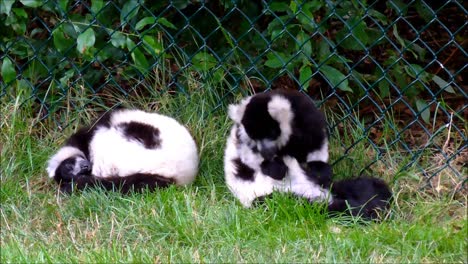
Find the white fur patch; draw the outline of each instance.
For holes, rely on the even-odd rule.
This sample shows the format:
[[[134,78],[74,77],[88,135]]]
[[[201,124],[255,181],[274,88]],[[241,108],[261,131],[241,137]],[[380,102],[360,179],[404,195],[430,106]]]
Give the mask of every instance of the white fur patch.
[[[311,201],[326,201],[331,204],[332,200],[332,197],[328,190],[322,188],[322,187],[308,179],[307,176],[296,159],[292,157],[287,156],[282,159],[288,168],[288,175],[291,181],[289,186],[285,186],[282,191],[286,192],[288,191],[294,193],[294,194],[308,199]]]
[[[276,141],[269,139],[265,139],[261,140],[261,141],[257,143],[257,147],[260,151],[263,148],[273,148],[277,146]]]
[[[111,128],[99,127],[90,143],[90,158],[93,165],[92,174],[98,177],[104,177],[117,176],[124,177],[132,174],[139,173],[157,174],[163,177],[175,179],[177,185],[184,185],[193,182],[198,171],[199,158],[195,142],[187,129],[174,119],[166,116],[155,113],[149,113],[138,110],[121,110],[112,114],[110,122]],[[161,144],[158,148],[152,149],[147,149],[143,145],[136,142],[125,137],[122,133],[116,126],[121,123],[132,121],[150,125],[158,129],[160,133]]]
[[[292,128],[291,124],[294,117],[292,110],[291,104],[288,99],[284,98],[285,97],[278,95],[274,95],[268,104],[268,111],[271,117],[279,123],[281,134],[278,140],[278,147],[282,147],[282,146],[286,145],[292,133]]]
[[[249,166],[258,170],[260,169],[260,164],[263,159],[258,155],[254,155],[250,148],[244,144],[239,144],[236,138],[236,127],[233,126],[227,141],[224,158],[224,167],[226,184],[235,197],[238,198],[241,203],[244,207],[250,207],[255,198],[270,194],[273,190],[274,183],[272,183],[273,179],[264,175],[260,172],[254,173],[254,181],[247,181],[236,177],[237,169],[233,160],[240,158],[242,162]]]
[[[74,174],[72,175],[77,175],[82,171],[83,167],[84,164],[88,164],[89,166],[89,162],[83,157],[77,157],[75,160],[75,162],[72,173]]]
[[[50,158],[48,162],[47,169],[46,168],[49,177],[52,178],[56,175],[55,174],[57,168],[61,163],[63,161],[71,157],[78,156],[85,157],[84,153],[77,148],[69,146],[65,146],[61,148],[60,148],[58,152]]]
[[[329,157],[328,144],[328,140],[325,138],[320,149],[309,153],[307,156],[307,162],[316,161],[328,162]]]
[[[241,100],[241,102],[237,104],[233,104],[229,105],[228,110],[228,114],[229,118],[235,122],[235,123],[240,124],[242,119],[244,115],[245,110],[248,103],[250,102],[251,96],[250,96]]]

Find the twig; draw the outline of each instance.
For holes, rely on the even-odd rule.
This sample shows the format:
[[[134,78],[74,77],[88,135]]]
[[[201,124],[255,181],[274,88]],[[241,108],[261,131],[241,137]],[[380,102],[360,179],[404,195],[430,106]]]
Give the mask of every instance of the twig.
[[[456,46],[455,48],[451,53],[444,61],[443,63],[439,64],[439,68],[436,70],[434,74],[437,75],[440,71],[443,67],[444,68],[446,67],[443,65],[447,64],[448,61],[452,59],[452,58],[459,49]],[[465,44],[466,40],[465,40],[459,45],[462,46]]]
[[[453,113],[452,111],[450,115],[450,120],[448,124],[447,123],[448,129],[448,133],[447,138],[443,146],[442,150],[445,152],[447,152],[446,149],[448,146],[450,139],[452,123]]]
[[[446,126],[448,127],[448,131],[447,138],[443,146],[442,151],[445,153],[447,153],[447,148],[450,141],[451,136],[451,130],[452,124],[453,112],[451,112],[450,116],[450,120],[448,124]],[[437,185],[436,190],[438,194],[440,193],[441,189],[440,185],[442,176],[440,173],[437,178]]]

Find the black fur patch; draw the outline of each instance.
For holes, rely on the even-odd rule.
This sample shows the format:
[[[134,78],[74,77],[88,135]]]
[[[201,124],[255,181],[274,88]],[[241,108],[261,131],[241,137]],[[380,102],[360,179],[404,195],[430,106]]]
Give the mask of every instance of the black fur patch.
[[[140,173],[135,174],[123,177],[117,177],[105,178],[101,179],[97,178],[99,180],[98,184],[103,186],[106,190],[115,189],[119,190],[123,193],[127,193],[133,191],[140,192],[146,189],[151,190],[158,188],[167,187],[176,182],[170,178],[165,178],[159,175]]]
[[[87,160],[83,160],[81,164],[77,164],[77,157],[71,157],[67,159],[66,159],[60,163],[55,172],[54,179],[57,183],[64,182],[70,182],[76,178],[77,176],[84,175],[90,175],[91,173],[91,165]],[[80,171],[76,172],[74,172],[75,168],[75,166],[80,166]]]
[[[94,129],[92,129],[88,127],[80,128],[77,132],[70,136],[70,138],[66,141],[65,146],[71,146],[76,148],[83,152],[86,158],[89,160],[89,145],[94,133]]]
[[[385,211],[389,207],[392,196],[392,194],[386,183],[380,179],[367,177],[358,177],[360,178],[348,179],[334,182],[331,188],[331,192],[333,196],[333,201],[329,206],[329,210],[332,214],[338,212],[345,212],[355,216],[361,216],[365,219],[376,219],[379,215],[379,211]]]
[[[290,102],[294,115],[292,126],[292,134],[286,146],[281,151],[280,155],[289,155],[295,157],[300,163],[305,162],[308,154],[321,148],[324,142],[327,137],[325,129],[326,127],[326,122],[323,113],[318,110],[311,98],[297,91],[287,90],[277,90],[276,92],[287,98]]]
[[[236,125],[236,134],[235,134],[237,145],[241,144],[242,143],[244,142],[241,142],[240,130],[239,125]]]
[[[316,107],[311,99],[300,92],[293,90],[283,90],[279,89],[254,95],[247,105],[242,119],[242,123],[248,135],[254,140],[271,139],[277,139],[281,132],[278,123],[272,119],[268,112],[268,103],[274,95],[280,95],[285,98],[290,102],[294,117],[292,121],[292,134],[286,145],[276,154],[279,156],[292,156],[297,159],[300,163],[306,162],[307,155],[312,152],[321,148],[327,136],[325,129],[326,127],[325,117]]]
[[[256,207],[262,206],[266,204],[265,203],[267,199],[271,199],[273,196],[273,194],[268,194],[266,195],[260,196],[255,198],[252,203],[253,206]]]
[[[252,97],[250,101],[247,105],[245,109],[244,115],[241,122],[245,129],[248,135],[254,140],[270,139],[272,140],[276,139],[280,136],[281,132],[278,122],[272,118],[268,112],[268,104],[271,99],[271,94],[267,93],[262,93],[256,95]]]
[[[238,125],[236,125],[236,135],[235,133],[236,139],[236,146],[243,144],[247,145],[251,149],[253,153],[259,153],[259,151],[256,145],[251,145],[249,146],[245,141],[244,143],[241,139],[240,132],[240,126]]]
[[[124,194],[132,192],[141,192],[147,189],[151,191],[157,188],[165,188],[176,182],[172,179],[163,177],[158,175],[152,174],[137,173],[135,174],[123,177],[116,177],[100,178],[92,176],[85,176],[83,175],[75,177],[72,182],[66,182],[61,184],[60,187],[61,191],[68,193],[72,192],[73,189],[80,190],[87,188],[102,188],[111,191],[119,191]]]
[[[156,128],[150,125],[142,123],[131,121],[133,122],[123,123],[119,124],[118,126],[123,129],[123,132],[126,137],[135,139],[140,142],[148,149],[153,149],[161,147],[160,131]]]
[[[288,168],[281,158],[280,157],[276,157],[272,160],[265,160],[261,163],[261,167],[262,173],[272,178],[277,180],[281,180],[285,177],[288,170]]]
[[[247,165],[242,162],[239,158],[232,160],[236,168],[236,172],[235,176],[244,180],[249,181],[253,181],[254,179],[254,170]]]
[[[89,145],[96,130],[100,127],[110,127],[111,116],[118,110],[113,110],[107,112],[103,114],[90,126],[80,128],[77,132],[70,136],[70,137],[65,144],[67,146],[71,146],[77,148],[84,153],[86,158],[89,160]]]
[[[325,188],[329,188],[332,178],[332,168],[328,163],[320,161],[311,161],[313,162],[308,162],[305,171],[308,178]]]

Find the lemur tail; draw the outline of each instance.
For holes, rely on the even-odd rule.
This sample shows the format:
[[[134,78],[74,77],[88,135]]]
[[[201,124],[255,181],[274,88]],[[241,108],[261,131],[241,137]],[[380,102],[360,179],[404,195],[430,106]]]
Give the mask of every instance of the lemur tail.
[[[331,188],[331,192],[333,196],[333,202],[328,207],[330,214],[345,213],[355,216],[360,216],[366,220],[377,219],[389,208],[392,197],[392,192],[386,183],[380,179],[367,177],[357,177],[359,178],[347,179],[333,182]]]

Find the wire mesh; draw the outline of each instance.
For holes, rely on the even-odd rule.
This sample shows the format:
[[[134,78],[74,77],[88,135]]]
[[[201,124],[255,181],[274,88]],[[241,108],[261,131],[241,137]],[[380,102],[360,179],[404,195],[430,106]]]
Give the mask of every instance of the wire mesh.
[[[67,101],[77,110],[96,100],[111,107],[104,97],[109,93],[130,96],[133,90],[146,89],[145,81],[157,78],[163,92],[191,93],[185,72],[192,72],[199,78],[215,84],[220,106],[228,99],[227,94],[250,91],[258,92],[274,88],[298,89],[316,99],[324,109],[341,109],[344,113],[330,121],[330,129],[341,131],[344,123],[351,123],[359,128],[362,137],[353,143],[342,143],[341,156],[335,158],[335,164],[346,161],[358,144],[372,145],[376,155],[366,168],[358,168],[360,174],[378,162],[386,162],[387,149],[398,149],[406,159],[397,160],[400,172],[416,165],[426,177],[428,185],[440,179],[442,172],[448,172],[456,183],[453,188],[458,189],[466,185],[466,164],[468,157],[466,130],[467,105],[466,82],[467,7],[463,1],[405,1],[401,0],[385,1],[278,0],[268,1],[157,1],[127,0],[111,1],[93,0],[21,1],[5,0],[0,3],[1,61],[2,86],[0,96],[3,102],[14,100],[21,93],[34,109],[40,120],[52,120],[63,127],[58,113]],[[65,100],[71,93],[84,93],[86,101],[74,102]],[[434,164],[433,168],[424,167],[423,164]]]

